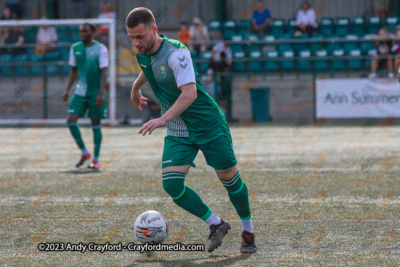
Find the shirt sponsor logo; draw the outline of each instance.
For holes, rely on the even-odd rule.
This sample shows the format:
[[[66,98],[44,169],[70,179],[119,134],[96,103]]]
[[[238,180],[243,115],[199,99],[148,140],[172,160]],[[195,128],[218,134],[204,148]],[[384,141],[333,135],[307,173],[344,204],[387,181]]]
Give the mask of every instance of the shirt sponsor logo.
[[[141,63],[140,64],[142,67],[147,68],[147,66]]]

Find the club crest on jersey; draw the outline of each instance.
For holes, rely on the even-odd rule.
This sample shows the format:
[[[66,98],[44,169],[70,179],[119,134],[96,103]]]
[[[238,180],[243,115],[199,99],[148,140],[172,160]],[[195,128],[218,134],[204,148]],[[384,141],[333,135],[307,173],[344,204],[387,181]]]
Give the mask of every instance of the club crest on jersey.
[[[164,77],[166,76],[167,70],[166,64],[162,63],[161,63],[158,67],[159,74]]]

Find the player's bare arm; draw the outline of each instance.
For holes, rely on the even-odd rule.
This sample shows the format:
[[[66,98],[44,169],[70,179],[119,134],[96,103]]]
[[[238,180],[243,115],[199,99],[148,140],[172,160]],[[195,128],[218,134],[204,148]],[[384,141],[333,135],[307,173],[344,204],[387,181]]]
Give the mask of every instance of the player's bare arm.
[[[77,67],[71,67],[69,74],[68,85],[66,90],[63,96],[63,100],[64,102],[68,101],[69,95],[68,95],[71,88],[76,79],[77,73]]]
[[[101,81],[100,90],[96,98],[96,103],[94,104],[98,107],[102,106],[104,102],[104,93],[106,89],[107,85],[107,67],[100,69],[101,75]]]
[[[176,101],[168,111],[161,117],[157,119],[151,120],[144,124],[140,130],[139,130],[138,134],[146,135],[147,131],[150,134],[157,128],[165,126],[171,120],[178,116],[183,112],[194,102],[197,97],[197,93],[196,84],[191,83],[180,86],[179,88],[182,92]]]
[[[147,83],[147,79],[142,71],[140,73],[137,78],[133,84],[131,94],[131,100],[135,106],[137,108],[141,111],[142,111],[142,107],[140,106],[147,105],[147,101],[148,99],[144,97],[143,96],[140,89],[143,85]]]

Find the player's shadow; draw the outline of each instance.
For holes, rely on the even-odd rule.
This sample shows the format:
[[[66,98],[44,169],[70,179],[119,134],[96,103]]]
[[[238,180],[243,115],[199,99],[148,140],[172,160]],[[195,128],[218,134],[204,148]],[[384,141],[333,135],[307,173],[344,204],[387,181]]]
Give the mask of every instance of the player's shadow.
[[[244,254],[240,255],[227,257],[226,255],[212,255],[200,257],[195,259],[169,260],[163,260],[156,256],[155,259],[151,256],[147,258],[137,259],[134,264],[125,266],[126,267],[137,266],[138,263],[156,263],[162,266],[184,266],[187,264],[190,266],[202,266],[207,265],[207,267],[215,267],[232,265],[238,261],[245,260],[252,256],[251,254]],[[198,263],[194,262],[196,261],[201,261]]]
[[[68,174],[81,175],[95,173],[100,173],[101,171],[97,169],[75,169],[71,170],[63,171],[62,173]]]

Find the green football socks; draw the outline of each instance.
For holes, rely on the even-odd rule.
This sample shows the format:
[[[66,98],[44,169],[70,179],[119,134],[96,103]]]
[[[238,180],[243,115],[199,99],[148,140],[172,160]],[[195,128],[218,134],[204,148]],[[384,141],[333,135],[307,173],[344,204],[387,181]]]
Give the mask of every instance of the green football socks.
[[[173,199],[174,203],[175,203],[182,208],[205,221],[211,217],[212,212],[207,205],[203,202],[198,194],[190,187],[184,184],[185,174],[180,172],[167,172],[162,174],[162,180],[163,186],[165,190]]]
[[[76,122],[69,122],[67,123],[71,133],[76,142],[78,146],[82,151],[86,150],[84,143],[82,139],[81,134],[79,128],[79,127]]]

